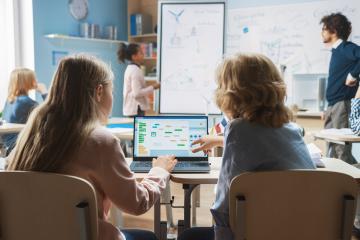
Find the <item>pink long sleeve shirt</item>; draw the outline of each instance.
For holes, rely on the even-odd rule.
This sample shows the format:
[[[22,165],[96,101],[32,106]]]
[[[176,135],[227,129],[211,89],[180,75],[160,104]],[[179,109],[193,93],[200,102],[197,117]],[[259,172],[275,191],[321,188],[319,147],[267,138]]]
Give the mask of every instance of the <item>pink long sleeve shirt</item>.
[[[126,116],[132,116],[137,114],[138,106],[144,111],[148,110],[150,109],[150,105],[148,97],[154,92],[154,86],[146,86],[146,84],[142,70],[138,66],[134,64],[129,64],[126,69],[124,75],[123,98],[123,114]]]
[[[63,173],[80,177],[85,179],[92,183],[96,191],[98,204],[99,230],[99,239],[104,240],[114,240],[112,239],[122,240],[123,236],[118,229],[106,220],[112,203],[124,212],[135,215],[139,215],[148,211],[159,198],[161,193],[165,187],[170,174],[162,168],[154,167],[142,181],[138,182],[133,174],[130,170],[126,162],[118,139],[116,138],[103,127],[98,127],[92,133],[88,140],[80,150],[69,162],[63,170]]]

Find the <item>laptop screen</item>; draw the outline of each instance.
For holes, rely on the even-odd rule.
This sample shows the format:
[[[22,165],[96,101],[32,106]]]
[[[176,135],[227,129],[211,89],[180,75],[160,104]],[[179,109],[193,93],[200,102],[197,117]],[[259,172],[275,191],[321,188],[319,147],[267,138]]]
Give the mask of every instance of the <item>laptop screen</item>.
[[[208,158],[202,151],[196,153],[192,153],[192,148],[191,143],[195,140],[208,134],[208,120],[207,116],[149,116],[147,117],[135,117],[134,130],[134,160],[150,160],[154,157],[157,157],[161,155],[175,155],[180,160],[194,160],[201,161],[201,158]]]

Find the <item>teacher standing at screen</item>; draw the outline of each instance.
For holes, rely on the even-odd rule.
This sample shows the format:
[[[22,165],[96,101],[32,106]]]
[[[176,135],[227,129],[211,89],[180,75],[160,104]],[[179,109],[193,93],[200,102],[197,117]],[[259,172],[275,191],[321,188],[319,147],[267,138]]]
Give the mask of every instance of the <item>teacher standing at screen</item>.
[[[326,93],[326,98],[328,102],[328,106],[325,115],[325,128],[349,128],[349,118],[351,105],[350,101],[355,95],[357,89],[360,71],[360,47],[353,43],[347,40],[352,30],[351,22],[345,16],[340,13],[333,13],[323,17],[319,23],[323,25],[321,35],[325,44],[331,46],[332,50],[332,53],[330,61],[328,79]],[[327,152],[328,156],[341,159],[351,164],[356,163],[356,162],[351,153],[351,145],[344,145],[329,143]]]

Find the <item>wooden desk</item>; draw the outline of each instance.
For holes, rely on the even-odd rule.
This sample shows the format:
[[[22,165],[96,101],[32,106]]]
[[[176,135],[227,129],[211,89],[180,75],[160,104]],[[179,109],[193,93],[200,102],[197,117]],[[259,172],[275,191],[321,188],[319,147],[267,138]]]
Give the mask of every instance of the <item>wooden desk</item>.
[[[201,184],[216,184],[219,176],[221,164],[221,157],[215,158],[209,158],[211,165],[211,169],[210,173],[206,174],[171,174],[171,181],[182,184],[184,191],[184,217],[183,226],[180,226],[180,232],[187,229],[191,227],[191,193],[195,187]],[[341,160],[332,158],[325,158],[322,160],[325,164],[325,168],[319,168],[316,170],[325,171],[331,171],[343,173],[347,174],[351,176],[356,179],[360,186],[360,170],[357,168]]]
[[[178,227],[178,232],[180,233],[185,230],[191,227],[191,194],[195,187],[201,184],[216,184],[219,176],[221,163],[221,157],[215,157],[213,158],[209,158],[211,165],[211,171],[206,174],[171,174],[171,181],[182,184],[184,191],[184,220],[179,220]],[[325,158],[321,160],[325,163],[325,168],[319,168],[316,170],[323,171],[331,171],[343,173],[347,174],[351,176],[356,179],[360,186],[360,170],[353,166],[348,164],[342,160],[329,158]],[[158,201],[154,207],[154,227],[155,233],[160,240],[166,240],[166,222],[162,222],[160,217],[161,213],[160,202]],[[146,175],[142,173],[138,173],[134,175],[139,179],[141,179]],[[131,163],[131,158],[127,159],[128,163]]]
[[[222,158],[220,157],[210,157],[209,160],[211,168],[210,172],[208,173],[201,173],[189,174],[179,173],[171,174],[171,181],[182,184],[216,184],[217,182],[220,171]]]
[[[343,161],[339,159],[331,158],[323,158],[322,161],[324,162],[325,168],[317,168],[317,170],[322,171],[329,171],[342,173],[347,174],[351,176],[356,180],[359,185],[359,189],[360,187],[360,169]]]
[[[0,125],[0,135],[3,134],[13,133],[17,133],[21,131],[24,128],[25,124],[6,123],[2,123],[4,124]]]
[[[24,128],[25,124],[7,123],[2,123],[4,124],[0,125],[0,134],[14,133],[18,133],[19,132]],[[111,124],[133,123],[133,118],[110,118],[109,121],[110,125]],[[129,134],[131,132],[131,140],[132,138],[132,129],[128,131],[129,133],[116,133],[114,134],[118,134],[121,137],[126,137],[130,138]]]
[[[2,125],[0,125],[0,135],[3,134],[14,133],[18,133],[24,128],[25,124],[5,123]],[[128,129],[130,128],[125,129],[119,128],[108,128],[110,132],[111,132],[117,137],[122,140],[132,140],[133,138],[133,129]],[[110,124],[120,124],[133,123],[133,118],[110,118],[109,121]]]
[[[171,174],[170,180],[174,182],[179,183],[183,185],[184,193],[184,220],[179,220],[178,227],[178,232],[180,233],[185,230],[191,227],[191,193],[195,187],[201,184],[215,184],[217,183],[221,165],[222,157],[212,157],[208,159],[211,164],[211,170],[209,173],[201,174]],[[321,160],[324,162],[325,168],[319,168],[316,170],[323,171],[330,171],[344,173],[349,175],[356,179],[359,184],[360,189],[360,169],[348,164],[342,160],[330,158],[325,158]],[[160,240],[166,240],[166,222],[161,222],[160,214],[161,214],[160,202],[158,200],[154,207],[154,227],[155,233]],[[142,173],[136,173],[135,175],[137,179],[141,179],[146,175]],[[132,160],[131,158],[127,158],[128,165]]]
[[[353,134],[342,133],[342,130],[332,129],[325,129],[315,133],[314,134],[313,136],[315,140],[318,139],[325,140],[323,141],[330,142],[344,145],[349,144],[360,142],[360,137]]]
[[[323,113],[322,112],[306,111],[299,111],[295,113],[294,112],[294,117],[303,118],[313,118],[320,119]]]

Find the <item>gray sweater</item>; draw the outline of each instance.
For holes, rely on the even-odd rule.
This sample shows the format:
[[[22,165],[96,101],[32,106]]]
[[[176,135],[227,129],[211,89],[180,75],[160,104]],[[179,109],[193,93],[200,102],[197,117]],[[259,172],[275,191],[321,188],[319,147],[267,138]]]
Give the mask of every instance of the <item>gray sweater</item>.
[[[224,150],[222,166],[221,167],[219,180],[217,186],[216,199],[211,211],[215,221],[215,239],[225,239],[229,240],[234,239],[229,224],[229,213],[228,198],[230,182],[236,176],[244,172],[249,171],[283,170],[296,169],[316,169],[298,128],[295,124],[288,123],[279,128],[272,128],[266,127],[240,119],[235,119],[228,124],[225,129]]]

